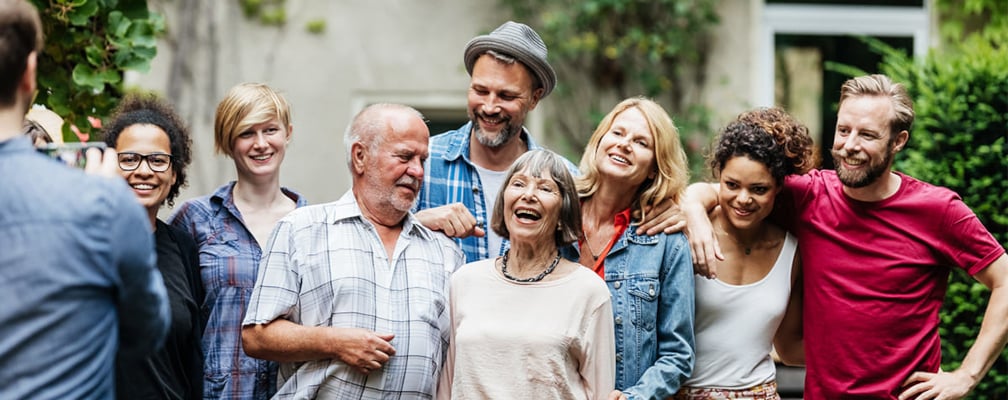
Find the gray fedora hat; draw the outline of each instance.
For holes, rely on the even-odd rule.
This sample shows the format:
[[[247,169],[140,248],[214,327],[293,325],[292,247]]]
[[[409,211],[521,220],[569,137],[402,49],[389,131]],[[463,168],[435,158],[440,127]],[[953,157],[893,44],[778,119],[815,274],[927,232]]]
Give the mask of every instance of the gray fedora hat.
[[[536,76],[544,89],[544,98],[550,94],[554,88],[557,80],[555,71],[547,61],[547,47],[538,34],[531,28],[525,24],[508,21],[489,34],[475,37],[467,43],[464,53],[464,61],[467,71],[471,76],[476,59],[488,50],[492,50],[513,57],[528,67]]]

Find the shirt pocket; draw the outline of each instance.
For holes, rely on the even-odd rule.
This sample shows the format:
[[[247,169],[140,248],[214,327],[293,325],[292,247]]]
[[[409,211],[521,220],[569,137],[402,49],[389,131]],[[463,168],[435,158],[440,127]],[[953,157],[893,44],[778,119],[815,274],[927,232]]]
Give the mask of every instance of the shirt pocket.
[[[209,235],[206,242],[200,249],[201,276],[207,291],[228,287],[237,287],[250,288],[254,285],[258,268],[258,260],[254,260],[253,249],[238,239],[237,235],[229,230],[220,230]]]
[[[649,331],[653,331],[656,325],[659,290],[659,280],[655,278],[634,278],[627,281],[632,313],[631,321],[635,327]]]

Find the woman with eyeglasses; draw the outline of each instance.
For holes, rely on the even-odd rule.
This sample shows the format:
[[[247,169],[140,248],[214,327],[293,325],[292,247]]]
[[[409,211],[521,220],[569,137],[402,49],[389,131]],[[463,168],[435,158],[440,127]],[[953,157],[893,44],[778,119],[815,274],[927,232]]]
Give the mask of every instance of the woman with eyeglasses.
[[[208,319],[203,344],[205,358],[205,399],[267,400],[277,391],[278,363],[249,357],[244,351],[241,340],[241,325],[257,276],[262,250],[278,220],[297,207],[306,206],[307,202],[301,195],[280,185],[280,170],[293,129],[290,108],[285,98],[267,85],[256,83],[244,83],[231,88],[217,107],[214,128],[215,152],[231,157],[235,165],[237,180],[223,185],[211,194],[184,202],[169,220],[171,224],[189,232],[198,243],[200,254],[200,270],[207,293],[203,309]]]
[[[163,204],[173,205],[181,187],[186,183],[186,168],[191,160],[191,139],[186,126],[169,105],[153,95],[129,95],[119,104],[105,130],[105,143],[118,151],[118,163],[121,174],[147,211],[155,240],[158,266],[167,290],[171,312],[171,322],[168,335],[162,348],[141,360],[117,360],[116,393],[118,399],[202,399],[203,359],[200,343],[204,323],[200,309],[204,294],[200,279],[197,246],[189,234],[158,219],[156,214]]]

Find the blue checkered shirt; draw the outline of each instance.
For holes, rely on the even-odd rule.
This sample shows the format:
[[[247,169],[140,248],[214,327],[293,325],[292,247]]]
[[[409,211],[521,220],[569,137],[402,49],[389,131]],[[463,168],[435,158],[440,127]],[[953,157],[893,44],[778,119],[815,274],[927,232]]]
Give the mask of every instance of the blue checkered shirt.
[[[478,225],[485,230],[489,230],[488,209],[492,207],[496,199],[486,199],[478,173],[470,158],[470,135],[473,122],[468,122],[456,130],[431,137],[429,146],[430,156],[425,164],[424,184],[418,196],[418,201],[414,208],[414,212],[460,202],[464,204],[474,216]],[[462,239],[454,239],[462,249],[468,263],[491,257],[486,236],[481,237],[472,236]],[[542,149],[523,128],[521,136],[531,150]],[[510,245],[505,237],[500,249],[494,249],[493,256],[500,256]],[[575,165],[566,160],[572,174],[576,176],[580,173]]]
[[[364,375],[337,359],[324,359],[305,362],[281,363],[278,379],[281,385],[275,399],[430,399],[434,396],[439,372],[445,359],[450,333],[450,318],[448,306],[448,285],[451,274],[463,263],[462,253],[451,240],[422,226],[411,214],[407,215],[390,263],[384,246],[371,222],[364,218],[352,193],[348,192],[336,202],[302,208],[291,213],[278,223],[267,247],[243,325],[263,324],[282,318],[304,326],[361,328],[396,335],[390,343],[397,351],[380,370]]]
[[[206,294],[201,308],[208,319],[202,338],[204,357],[204,399],[265,400],[270,398],[276,390],[277,363],[253,358],[245,354],[241,342],[241,325],[258,271],[262,250],[250,231],[244,225],[240,212],[235,205],[232,192],[235,182],[231,182],[218,188],[213,194],[188,201],[177,208],[169,223],[190,233],[199,247],[200,271]],[[308,204],[301,195],[282,187],[284,194],[295,201],[299,208]]]

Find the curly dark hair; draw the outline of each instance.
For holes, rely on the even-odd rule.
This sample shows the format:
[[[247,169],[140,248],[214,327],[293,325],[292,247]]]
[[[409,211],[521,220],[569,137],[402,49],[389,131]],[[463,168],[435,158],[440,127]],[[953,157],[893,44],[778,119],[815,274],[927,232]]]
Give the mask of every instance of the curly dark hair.
[[[734,157],[743,156],[766,165],[776,182],[781,185],[785,176],[793,174],[802,174],[819,165],[818,159],[813,150],[813,141],[808,132],[807,128],[780,108],[760,108],[742,113],[722,131],[718,139],[708,163],[716,179],[727,162]]]
[[[171,105],[155,94],[151,93],[126,95],[114,111],[104,130],[104,142],[111,147],[115,147],[118,138],[125,129],[133,125],[146,124],[157,126],[165,132],[169,138],[172,162],[172,168],[177,179],[170,189],[166,199],[166,204],[172,208],[180,190],[187,185],[186,170],[192,159],[192,140],[187,126],[182,118],[176,113]]]

